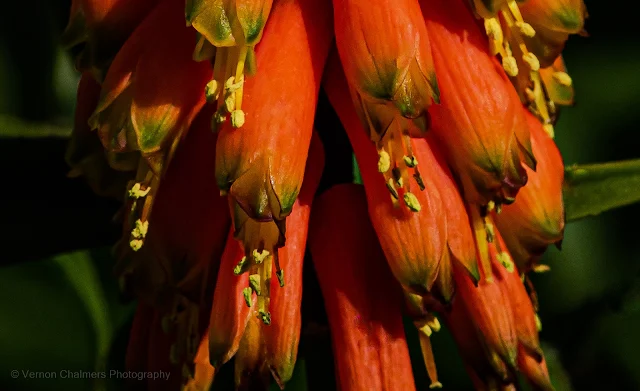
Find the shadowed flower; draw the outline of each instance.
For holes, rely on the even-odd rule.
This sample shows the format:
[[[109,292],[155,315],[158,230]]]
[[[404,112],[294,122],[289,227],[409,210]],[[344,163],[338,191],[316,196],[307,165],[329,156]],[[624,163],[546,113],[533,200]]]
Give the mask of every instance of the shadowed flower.
[[[381,250],[377,243],[374,231],[368,221],[364,192],[358,185],[337,185],[320,196],[314,205],[311,223],[310,249],[327,309],[333,344],[339,389],[355,391],[384,390],[415,390],[412,371],[401,316],[401,291],[390,275]]]
[[[562,195],[562,185],[564,177],[564,167],[561,155],[552,138],[545,132],[541,123],[533,115],[526,113],[532,137],[532,145],[534,152],[539,158],[536,172],[529,171],[529,183],[520,193],[515,203],[504,207],[500,214],[496,216],[496,223],[519,269],[524,272],[528,272],[534,267],[537,260],[550,244],[560,243],[563,237],[564,227],[564,211]]]
[[[212,72],[206,64],[192,61],[190,48],[195,35],[193,31],[185,27],[179,13],[180,5],[172,1],[164,1],[140,25],[121,49],[111,65],[102,86],[101,96],[95,111],[89,121],[91,127],[97,131],[104,146],[112,159],[109,164],[116,170],[135,171],[135,182],[129,187],[129,198],[132,210],[129,214],[130,246],[133,251],[139,250],[144,240],[144,235],[136,235],[136,221],[147,224],[155,195],[162,175],[179,141],[200,109],[205,103],[203,89]]]
[[[159,0],[137,0],[133,2],[122,0],[72,0],[71,11],[68,25],[65,30],[62,37],[63,44],[67,46],[75,46],[80,44],[84,46],[76,61],[76,66],[83,71],[91,71],[101,81],[110,62],[124,43],[134,30],[159,2]]]

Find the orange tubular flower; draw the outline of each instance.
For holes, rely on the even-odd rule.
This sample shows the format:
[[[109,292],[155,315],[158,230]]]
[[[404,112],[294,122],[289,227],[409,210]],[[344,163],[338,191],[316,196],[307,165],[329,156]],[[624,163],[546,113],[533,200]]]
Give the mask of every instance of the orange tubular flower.
[[[515,382],[515,371],[520,370],[537,389],[552,390],[538,338],[537,319],[532,303],[515,266],[498,231],[494,231],[492,240],[488,246],[488,253],[495,278],[488,279],[484,276],[476,287],[461,269],[454,270],[458,295],[454,298],[451,310],[444,315],[465,360],[468,369],[477,389],[495,389],[501,384],[505,386]],[[475,338],[470,334],[475,329]]]
[[[272,259],[279,276],[281,272],[276,250],[284,244],[285,218],[290,214],[302,183],[312,132],[315,108],[321,80],[321,75],[331,40],[330,7],[323,2],[308,0],[278,2],[273,9],[262,41],[257,49],[256,57],[261,65],[261,74],[247,80],[245,87],[246,126],[235,130],[228,122],[222,125],[217,144],[216,177],[221,191],[229,193],[236,238],[243,242],[250,267],[266,279],[270,274]],[[266,295],[260,296],[259,305],[267,316],[268,291],[264,289]],[[282,43],[288,41],[286,50],[282,51]]]
[[[340,389],[355,391],[384,390],[415,390],[400,309],[401,299],[400,290],[391,278],[384,261],[384,256],[376,241],[375,233],[368,223],[365,195],[357,185],[338,185],[319,197],[314,206],[311,223],[310,249],[326,305],[332,336],[337,375]]]
[[[193,62],[191,54],[195,32],[183,25],[180,4],[173,1],[164,1],[148,16],[125,44],[112,63],[103,84],[100,101],[90,121],[92,128],[97,130],[104,146],[110,154],[113,169],[128,171],[137,170],[135,183],[131,185],[129,196],[133,209],[130,215],[130,234],[129,243],[134,251],[139,250],[144,240],[144,235],[137,235],[136,224],[147,224],[152,204],[161,176],[181,137],[205,102],[203,90],[212,72],[207,64]],[[139,153],[144,159],[137,159]]]
[[[564,225],[564,209],[562,195],[562,186],[564,178],[564,168],[562,158],[554,142],[544,130],[542,125],[532,114],[527,114],[528,121],[532,137],[532,144],[534,152],[539,158],[537,172],[529,171],[529,183],[520,193],[515,203],[503,208],[501,213],[496,217],[496,223],[519,269],[524,272],[529,272],[539,257],[546,249],[548,245],[560,243],[563,237]]]
[[[416,213],[420,208],[420,204],[411,190],[410,171],[413,175],[419,188],[424,189],[410,143],[410,129],[425,131],[428,125],[426,110],[433,100],[438,101],[438,89],[427,31],[416,0],[378,0],[374,2],[359,0],[333,0],[337,46],[354,102],[371,140],[377,145],[379,157],[377,167],[389,185],[391,194],[397,199],[399,188],[407,207]],[[385,33],[379,34],[381,27]]]
[[[270,372],[281,387],[291,378],[297,355],[301,321],[302,271],[310,208],[324,165],[324,153],[319,139],[315,136],[311,146],[302,189],[286,222],[286,227],[289,233],[285,246],[279,250],[279,263],[287,270],[286,279],[287,283],[283,285],[285,276],[267,268],[269,275],[260,274],[244,254],[243,247],[230,236],[220,270],[211,314],[210,331],[210,359],[216,369],[227,361],[236,353],[236,372],[244,375],[237,378],[238,383],[253,382],[265,383]],[[275,222],[261,222],[262,230],[267,225],[275,226]],[[263,263],[271,262],[267,258]]]
[[[433,106],[430,110],[433,132],[441,142],[456,173],[462,182],[464,195],[468,202],[485,205],[492,201],[503,203],[513,202],[518,191],[528,180],[522,162],[535,169],[535,160],[531,150],[529,133],[519,100],[506,75],[489,53],[486,41],[462,0],[422,0],[421,3],[426,20],[427,28],[432,39],[432,46],[440,87],[441,104]]]
[[[134,2],[123,0],[72,0],[69,22],[63,34],[63,43],[69,46],[74,46],[81,43],[87,44],[77,62],[79,69],[97,71],[97,78],[102,80],[104,68],[108,67],[110,61],[133,31],[152,10],[160,0],[138,0]]]

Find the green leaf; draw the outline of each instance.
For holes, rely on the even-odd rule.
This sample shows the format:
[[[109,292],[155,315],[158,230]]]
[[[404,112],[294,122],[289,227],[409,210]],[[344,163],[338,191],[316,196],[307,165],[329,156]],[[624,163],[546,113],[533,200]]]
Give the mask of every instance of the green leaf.
[[[566,211],[566,221],[572,221],[589,216],[594,216],[611,209],[631,204],[640,201],[640,159],[634,160],[596,164],[570,166],[566,168],[564,188],[564,199]]]
[[[133,306],[119,304],[117,293],[118,289],[116,280],[107,274],[113,262],[107,249],[85,250],[59,255],[42,261],[17,264],[0,269],[0,312],[6,315],[0,318],[0,381],[11,389],[38,390],[64,389],[68,391],[105,390],[109,378],[93,380],[89,377],[73,378],[72,374],[104,372],[115,334],[133,314]],[[48,375],[29,379],[29,372],[35,375],[36,371]],[[18,371],[18,378],[8,377],[14,369]]]
[[[39,138],[43,137],[64,138],[68,138],[71,134],[71,128],[68,128],[46,123],[33,123],[24,121],[14,117],[0,114],[0,139],[5,138]]]

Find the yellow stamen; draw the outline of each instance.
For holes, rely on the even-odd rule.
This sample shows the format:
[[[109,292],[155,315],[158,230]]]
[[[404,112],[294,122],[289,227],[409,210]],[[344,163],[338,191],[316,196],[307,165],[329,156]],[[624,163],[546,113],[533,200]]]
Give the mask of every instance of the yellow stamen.
[[[238,109],[237,109],[231,112],[231,122],[233,127],[235,128],[239,128],[243,126],[245,122],[245,114],[242,110]]]
[[[548,272],[551,270],[549,265],[542,264],[538,264],[534,266],[533,266],[532,270],[537,273],[543,273]]]
[[[514,272],[515,268],[515,265],[510,256],[507,252],[501,252],[497,254],[497,260],[504,266],[506,270],[510,273]]]
[[[549,135],[549,137],[553,138],[555,137],[554,126],[551,124],[544,124],[543,127],[544,131]]]
[[[414,212],[418,212],[421,210],[421,206],[418,200],[414,194],[410,192],[406,192],[403,198],[406,205],[410,210]]]

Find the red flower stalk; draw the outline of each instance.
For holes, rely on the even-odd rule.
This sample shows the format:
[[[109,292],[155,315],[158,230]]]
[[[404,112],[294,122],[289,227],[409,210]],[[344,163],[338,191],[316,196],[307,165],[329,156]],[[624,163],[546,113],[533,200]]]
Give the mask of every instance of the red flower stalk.
[[[432,39],[432,45],[441,94],[441,104],[433,106],[430,110],[434,135],[439,139],[456,174],[462,184],[465,199],[470,203],[485,205],[490,201],[512,203],[519,190],[528,181],[523,163],[535,169],[535,160],[531,149],[529,132],[521,108],[521,104],[503,69],[496,63],[489,51],[485,38],[461,0],[421,0],[428,31]]]
[[[377,243],[374,231],[368,223],[364,192],[356,185],[339,185],[329,190],[318,198],[314,205],[311,223],[310,250],[322,291],[330,323],[339,389],[352,391],[387,390],[415,390],[400,310],[401,292],[389,273],[381,250]]]

